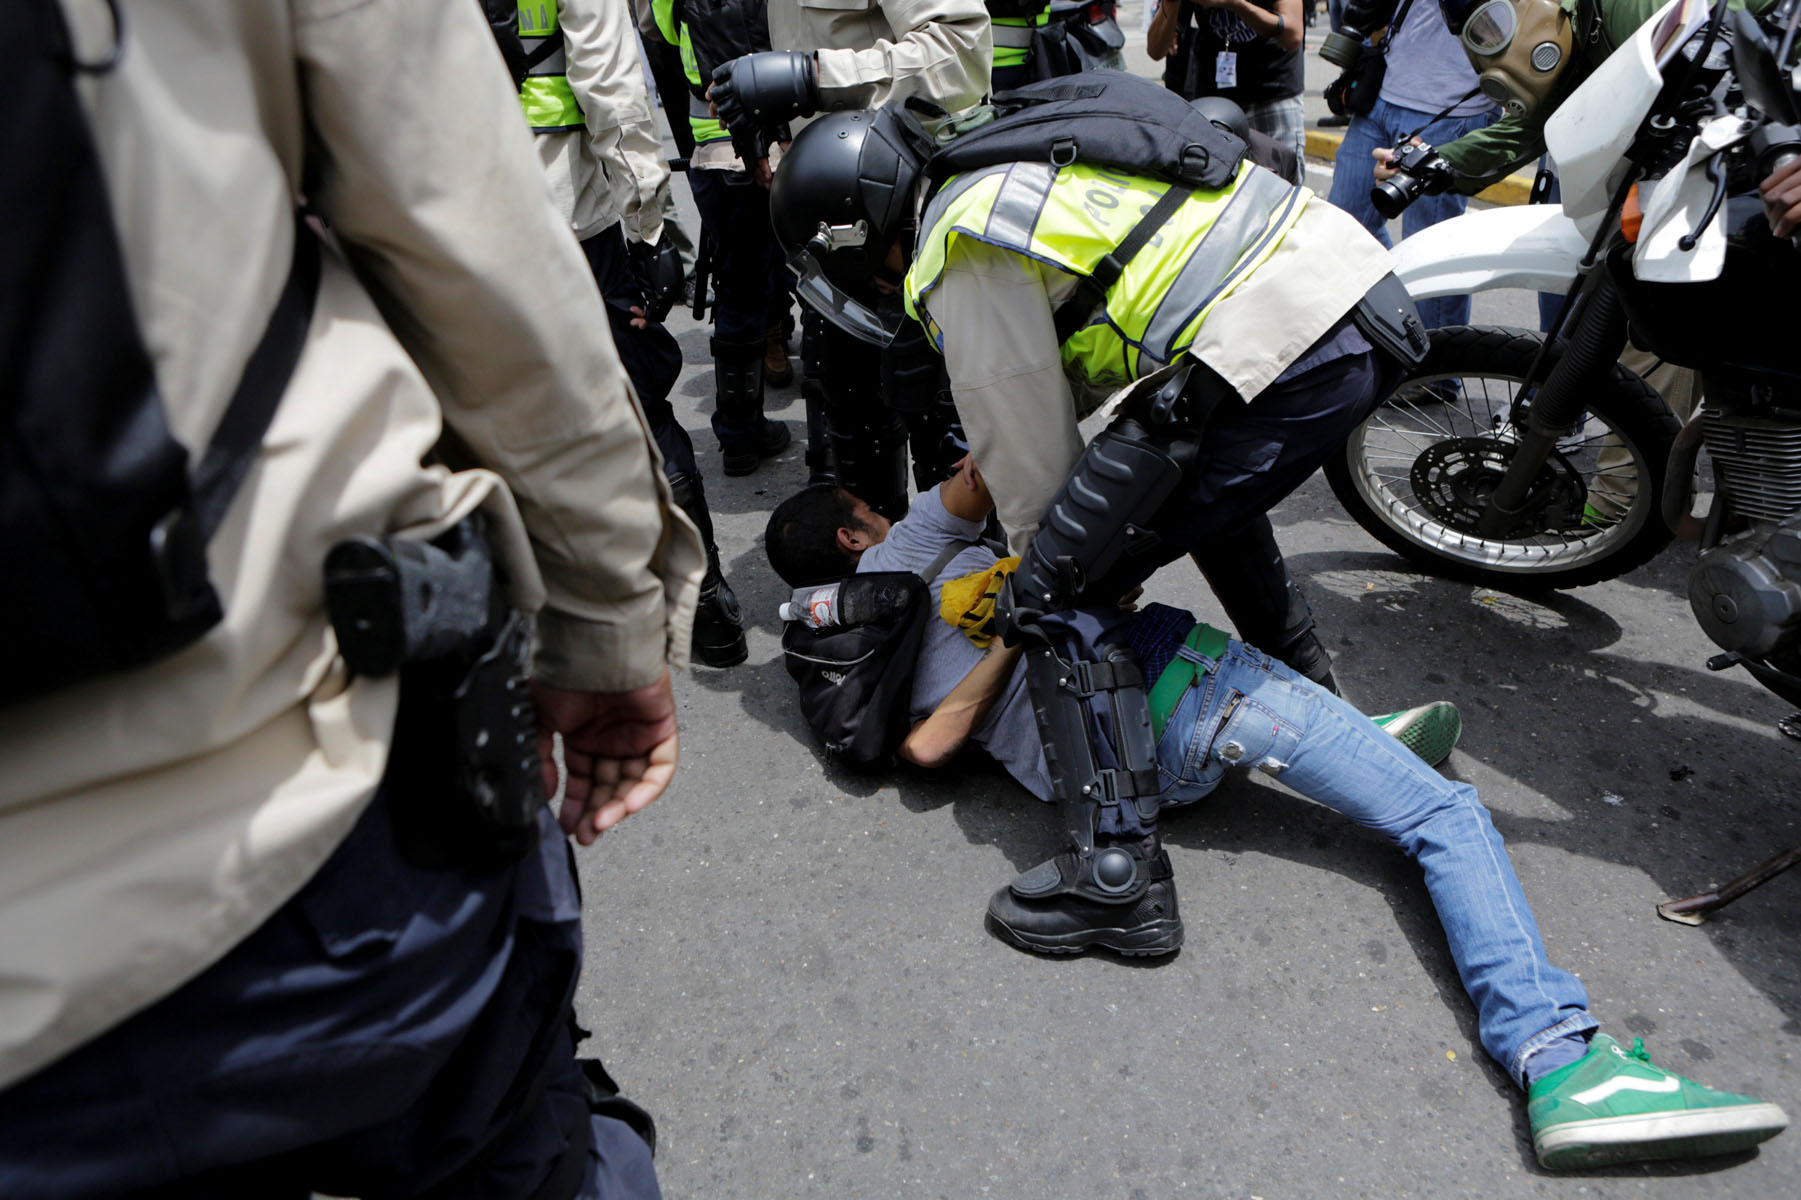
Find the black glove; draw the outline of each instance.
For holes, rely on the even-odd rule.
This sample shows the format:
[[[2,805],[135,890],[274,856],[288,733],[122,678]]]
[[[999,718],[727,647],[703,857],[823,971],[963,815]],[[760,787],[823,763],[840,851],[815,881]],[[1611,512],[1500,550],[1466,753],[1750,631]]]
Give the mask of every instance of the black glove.
[[[674,305],[681,297],[684,279],[681,258],[672,240],[666,233],[655,246],[640,241],[628,243],[628,261],[634,278],[645,301],[645,317],[654,324],[663,322]]]
[[[812,115],[820,106],[817,72],[813,54],[794,51],[769,51],[744,55],[720,66],[714,73],[710,96],[720,118],[734,132],[766,132],[796,116]]]

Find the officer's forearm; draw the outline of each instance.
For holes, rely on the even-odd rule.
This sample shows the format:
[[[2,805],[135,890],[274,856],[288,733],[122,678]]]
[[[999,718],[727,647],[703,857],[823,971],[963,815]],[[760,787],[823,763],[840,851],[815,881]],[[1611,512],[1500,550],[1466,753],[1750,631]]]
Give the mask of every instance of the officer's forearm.
[[[898,753],[902,759],[927,768],[942,766],[958,752],[981,726],[1006,688],[1024,647],[1007,647],[997,639],[983,659],[960,681],[928,717],[916,724],[902,743]]]

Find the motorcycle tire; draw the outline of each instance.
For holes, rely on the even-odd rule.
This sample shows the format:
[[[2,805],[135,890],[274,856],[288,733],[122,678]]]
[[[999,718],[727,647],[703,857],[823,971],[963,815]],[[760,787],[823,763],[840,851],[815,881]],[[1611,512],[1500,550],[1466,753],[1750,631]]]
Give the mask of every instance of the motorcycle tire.
[[[1360,526],[1384,545],[1438,575],[1516,592],[1580,587],[1616,577],[1647,563],[1673,539],[1661,516],[1665,467],[1679,424],[1657,391],[1635,374],[1616,364],[1608,385],[1592,398],[1583,425],[1561,443],[1540,477],[1551,500],[1528,524],[1499,539],[1477,534],[1474,520],[1504,465],[1513,434],[1507,408],[1542,344],[1542,335],[1512,328],[1456,326],[1433,329],[1430,351],[1327,463],[1324,471],[1335,496]],[[1563,350],[1560,343],[1551,349],[1553,363]]]

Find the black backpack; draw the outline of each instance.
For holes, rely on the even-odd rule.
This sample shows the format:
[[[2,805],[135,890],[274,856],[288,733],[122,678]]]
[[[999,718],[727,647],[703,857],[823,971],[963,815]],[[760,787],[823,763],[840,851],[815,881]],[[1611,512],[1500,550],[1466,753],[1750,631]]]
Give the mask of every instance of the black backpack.
[[[971,543],[957,542],[947,547],[924,572],[871,572],[852,575],[841,581],[838,602],[842,622],[816,630],[800,620],[787,621],[782,640],[785,666],[799,687],[802,716],[822,741],[827,762],[858,771],[881,771],[893,767],[896,751],[910,729],[910,699],[919,648],[927,622],[931,619],[929,581]]]
[[[0,704],[30,699],[75,682],[154,661],[194,643],[222,618],[222,604],[209,579],[205,547],[250,466],[305,340],[318,274],[317,241],[297,224],[294,270],[206,453],[191,470],[187,451],[169,432],[150,356],[136,323],[107,192],[72,75],[110,70],[119,55],[95,64],[76,62],[58,4],[0,4],[0,143],[6,146],[7,169],[0,176],[0,488],[0,537],[10,564],[0,615],[8,639],[7,670],[0,674]]]
[[[946,138],[929,132],[920,118],[944,118],[943,110],[917,98],[906,101],[900,122],[902,133],[925,160],[924,173],[934,189],[953,175],[1006,162],[1046,162],[1060,166],[1076,162],[1116,168],[1131,174],[1157,178],[1195,189],[1220,190],[1235,177],[1246,150],[1243,142],[1216,127],[1179,96],[1153,81],[1112,70],[1095,70],[1033,83],[993,96],[991,120],[984,111],[977,120]]]

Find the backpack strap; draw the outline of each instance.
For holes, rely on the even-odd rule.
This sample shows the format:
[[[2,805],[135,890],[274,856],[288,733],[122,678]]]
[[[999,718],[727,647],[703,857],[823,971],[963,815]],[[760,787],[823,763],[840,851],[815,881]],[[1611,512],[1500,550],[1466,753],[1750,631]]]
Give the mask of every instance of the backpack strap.
[[[955,557],[966,549],[976,546],[978,542],[959,539],[947,544],[928,566],[918,573],[929,589],[937,576]]]
[[[1171,186],[1151,209],[1139,220],[1115,249],[1100,260],[1090,275],[1078,278],[1075,293],[1056,309],[1053,320],[1059,346],[1087,324],[1104,303],[1107,293],[1118,280],[1127,266],[1175,212],[1196,190],[1193,185],[1178,184]]]

